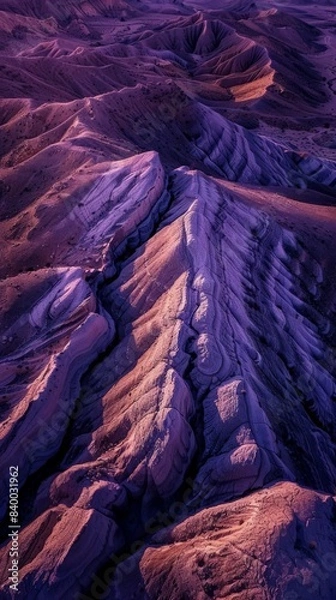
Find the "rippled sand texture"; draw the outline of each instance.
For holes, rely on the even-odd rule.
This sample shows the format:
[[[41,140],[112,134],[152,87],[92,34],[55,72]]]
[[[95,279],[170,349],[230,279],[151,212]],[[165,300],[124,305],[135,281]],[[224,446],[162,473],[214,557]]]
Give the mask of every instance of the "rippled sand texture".
[[[334,2],[201,1],[167,2],[108,0],[0,0],[0,233],[2,242],[0,270],[0,386],[0,512],[1,598],[39,600],[334,600],[336,591],[336,304],[336,28]],[[8,465],[18,465],[20,484],[20,582],[17,594],[8,587]]]

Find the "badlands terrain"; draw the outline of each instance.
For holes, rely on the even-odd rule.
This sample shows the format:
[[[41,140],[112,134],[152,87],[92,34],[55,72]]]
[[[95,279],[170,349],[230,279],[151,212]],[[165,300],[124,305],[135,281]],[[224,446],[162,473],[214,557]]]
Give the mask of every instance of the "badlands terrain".
[[[336,2],[245,0],[0,0],[0,212],[1,216],[0,309],[0,415],[0,599],[33,600],[335,600],[336,589]],[[12,562],[9,532],[9,467],[17,467],[19,484],[19,582],[10,579]]]

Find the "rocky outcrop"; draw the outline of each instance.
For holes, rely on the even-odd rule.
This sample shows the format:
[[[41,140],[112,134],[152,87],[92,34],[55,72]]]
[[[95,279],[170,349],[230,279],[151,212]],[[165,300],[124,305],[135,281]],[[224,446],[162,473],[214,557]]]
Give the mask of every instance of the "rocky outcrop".
[[[191,597],[190,590],[199,598],[272,598],[276,600],[286,598],[331,598],[335,587],[335,536],[331,522],[334,518],[335,504],[333,498],[287,483],[283,483],[253,494],[234,503],[221,504],[199,512],[176,525],[172,525],[153,536],[150,544],[125,560],[116,570],[115,582],[106,598],[120,600],[129,597],[167,600],[172,597]],[[108,575],[107,571],[101,585],[101,590],[107,589]]]
[[[5,490],[7,486],[7,470],[9,463],[18,465],[22,486],[29,476],[55,455],[60,447],[70,420],[74,418],[74,412],[80,389],[79,382],[86,369],[113,339],[114,325],[110,316],[95,313],[96,301],[83,277],[81,269],[60,269],[54,272],[42,274],[38,285],[40,293],[47,286],[45,293],[31,304],[29,281],[25,281],[26,289],[23,293],[22,308],[26,305],[27,312],[20,315],[5,332],[4,337],[18,344],[17,351],[3,357],[1,366],[4,377],[1,383],[5,390],[8,409],[3,414],[1,438],[2,449],[1,464],[2,482],[2,498],[1,515],[5,516],[8,501]]]

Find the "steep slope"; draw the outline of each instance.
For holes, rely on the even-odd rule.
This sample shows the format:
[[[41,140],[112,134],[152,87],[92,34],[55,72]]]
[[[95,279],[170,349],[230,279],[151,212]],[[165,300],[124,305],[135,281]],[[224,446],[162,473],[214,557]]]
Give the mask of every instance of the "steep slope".
[[[115,181],[126,182],[131,161],[124,161],[95,187],[96,196],[89,194],[80,220],[91,219],[90,201],[100,217],[90,222],[90,251],[104,253],[103,270],[92,272],[89,281],[99,300],[97,314],[90,328],[100,340],[98,349],[88,337],[88,360],[80,359],[82,378],[78,388],[76,341],[71,339],[41,374],[41,392],[34,383],[19,403],[21,411],[32,402],[41,404],[37,425],[31,408],[26,419],[7,414],[7,422],[16,428],[15,439],[19,439],[17,459],[12,440],[10,454],[20,466],[22,484],[38,468],[36,482],[46,478],[34,499],[29,478],[24,489],[27,525],[21,535],[28,555],[21,567],[21,596],[38,597],[47,573],[60,573],[51,579],[48,589],[56,597],[74,594],[78,576],[84,587],[90,584],[94,571],[108,561],[108,557],[145,535],[147,521],[173,502],[181,502],[185,479],[192,477],[194,490],[183,507],[185,511],[222,502],[282,480],[289,480],[332,494],[335,484],[335,385],[333,374],[334,311],[326,305],[323,314],[314,307],[314,299],[323,296],[323,282],[329,275],[309,248],[307,232],[299,236],[244,199],[245,188],[233,187],[184,168],[170,174],[166,189],[155,186],[154,204],[148,204],[137,228],[135,208],[152,182],[153,171],[161,168],[155,155],[143,157],[143,185],[120,190],[124,203],[110,211],[111,222],[105,221],[103,189],[113,191]],[[56,287],[41,300],[30,300],[31,310],[28,320],[39,332],[39,338],[53,344],[52,330],[46,330],[46,319],[65,318],[80,302],[69,271],[69,284]],[[38,555],[29,550],[38,526],[49,532]],[[96,528],[98,517],[103,544],[94,546],[84,532]],[[43,557],[58,545],[68,550],[48,565]],[[78,339],[83,356],[88,326],[83,325],[71,335]],[[105,328],[111,314],[117,331],[103,338],[97,321]],[[78,520],[80,543],[65,525]],[[9,380],[6,368],[7,392],[17,393],[17,379]],[[18,330],[15,322],[6,334],[17,345]],[[269,200],[281,205],[281,196],[268,192]],[[79,546],[84,554],[79,568],[76,558]],[[95,354],[110,347],[93,366]],[[128,583],[117,592],[128,598]],[[71,405],[66,408],[68,390],[71,385]],[[128,517],[134,510],[137,526]],[[51,524],[61,519],[62,529]],[[10,355],[11,370],[17,356]],[[58,340],[61,327],[55,322]],[[8,440],[15,434],[9,428]],[[79,247],[86,248],[81,237]]]

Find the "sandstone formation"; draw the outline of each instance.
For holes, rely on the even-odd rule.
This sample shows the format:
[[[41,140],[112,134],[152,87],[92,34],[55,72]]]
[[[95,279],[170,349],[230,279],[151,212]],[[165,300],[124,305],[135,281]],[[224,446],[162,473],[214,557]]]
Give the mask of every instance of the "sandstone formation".
[[[333,3],[220,1],[74,0],[66,2],[0,0],[0,147],[1,282],[0,395],[0,517],[0,598],[34,600],[207,600],[334,600],[336,587],[336,384],[335,380],[336,304],[336,175],[335,32],[329,21],[336,16]],[[9,586],[8,468],[15,464],[19,471],[20,562],[18,592]]]

